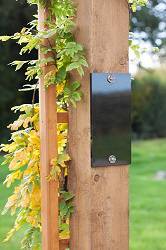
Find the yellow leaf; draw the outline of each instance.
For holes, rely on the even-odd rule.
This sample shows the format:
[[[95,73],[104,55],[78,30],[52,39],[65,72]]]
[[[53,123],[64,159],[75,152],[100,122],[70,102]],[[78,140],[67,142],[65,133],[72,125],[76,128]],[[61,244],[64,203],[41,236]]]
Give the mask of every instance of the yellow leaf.
[[[6,181],[5,179],[4,184],[6,184],[6,185],[8,189],[15,180],[20,180],[21,179],[23,174],[21,174],[23,173],[19,170],[15,172],[11,174],[10,174],[6,177]]]
[[[20,203],[23,208],[25,208],[29,207],[30,200],[30,196],[29,192],[25,192],[27,193],[24,193],[23,197],[22,195],[21,203]]]
[[[19,127],[21,127],[24,121],[23,119],[19,119],[15,121],[14,122],[14,123],[9,125],[8,128],[9,128],[14,131],[17,131]]]
[[[56,87],[57,95],[59,95],[63,93],[64,87],[64,83],[60,83],[62,84],[58,84]]]
[[[32,122],[32,118],[31,117],[27,117],[24,121],[23,123],[23,127],[26,128],[30,125],[28,124]]]
[[[33,209],[39,209],[41,204],[41,192],[39,186],[36,185],[36,187],[35,185],[31,194],[30,201],[31,199],[30,204],[30,208]]]
[[[24,166],[28,163],[30,155],[28,155],[26,150],[25,149],[21,150],[23,149],[19,150],[15,152],[13,160],[10,162],[9,167],[10,170],[15,170],[19,169],[19,168]]]
[[[40,221],[41,217],[40,219],[40,209],[39,211],[37,210],[31,210],[27,216],[26,219],[26,221],[32,225],[32,226],[40,229],[41,228]]]

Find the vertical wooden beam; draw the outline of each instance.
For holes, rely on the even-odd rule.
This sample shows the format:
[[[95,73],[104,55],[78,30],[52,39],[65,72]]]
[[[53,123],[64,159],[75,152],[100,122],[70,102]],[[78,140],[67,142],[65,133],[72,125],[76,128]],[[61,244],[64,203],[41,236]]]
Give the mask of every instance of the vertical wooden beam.
[[[69,174],[69,188],[71,192],[75,194],[75,203],[74,201],[75,210],[71,223],[71,231],[70,250],[91,250],[91,190],[91,168],[90,135],[90,100],[89,96],[90,90],[90,74],[90,69],[86,69],[84,78],[82,80],[82,89],[84,96],[81,102],[77,104],[77,109],[71,108],[69,114],[69,147],[70,155],[72,160],[70,165]],[[76,37],[77,41],[82,43],[86,49],[86,53],[89,64],[91,60],[91,28],[92,23],[91,19],[92,15],[92,7],[91,9],[92,0],[75,0],[77,8],[77,24]],[[78,79],[78,74],[73,74],[73,79]]]
[[[55,69],[55,66],[51,65],[46,65],[48,66],[43,67],[43,74],[40,79],[40,89],[39,93],[40,101],[40,130],[41,152],[41,193],[42,201],[41,208],[42,230],[42,250],[59,250],[59,244],[58,221],[58,181],[48,181],[47,178],[50,172],[51,166],[51,160],[57,156],[57,122],[56,99],[56,89],[54,84],[45,89],[44,82],[44,76],[50,71]],[[48,16],[48,9],[43,9],[40,5],[39,10],[39,30],[43,30],[45,27],[44,21],[45,22]],[[51,55],[49,53],[45,55],[39,52],[39,57],[40,59],[49,57]],[[46,38],[43,42],[43,45],[49,47],[49,42]]]
[[[128,166],[111,167],[105,168],[104,167],[91,169],[90,140],[90,72],[128,72],[128,34],[129,24],[128,5],[126,0],[75,0],[78,9],[77,18],[77,24],[76,39],[85,46],[90,67],[85,73],[85,76],[82,81],[84,96],[83,101],[78,105],[77,110],[71,109],[69,120],[69,142],[70,152],[72,160],[70,168],[69,185],[71,190],[75,195],[75,212],[72,219],[71,228],[71,250],[128,250],[128,180]],[[73,78],[79,78],[73,74]]]
[[[91,193],[92,211],[92,230],[91,234],[92,238],[92,250],[100,250],[98,249],[113,250],[128,250],[128,237],[129,239],[128,230],[128,166],[120,166],[118,167],[92,169],[92,189]],[[104,0],[106,1],[97,0],[93,2],[93,23],[92,48],[92,61],[93,69],[99,72],[128,72],[128,32],[129,26],[128,5],[126,0]]]

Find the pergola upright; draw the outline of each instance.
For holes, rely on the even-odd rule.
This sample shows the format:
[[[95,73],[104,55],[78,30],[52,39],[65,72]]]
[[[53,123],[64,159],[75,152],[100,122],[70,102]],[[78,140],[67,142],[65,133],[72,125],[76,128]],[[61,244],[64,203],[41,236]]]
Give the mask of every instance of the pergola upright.
[[[71,229],[70,250],[128,250],[128,166],[104,167],[92,168],[91,166],[90,103],[90,73],[95,72],[128,72],[128,44],[129,20],[128,1],[124,0],[74,0],[77,7],[77,27],[75,34],[77,41],[83,44],[86,50],[86,55],[89,65],[82,80],[82,88],[84,95],[83,100],[77,105],[77,109],[70,107],[69,118],[69,148],[71,159],[69,177],[69,189],[75,194],[75,211],[72,217],[71,224]],[[59,250],[58,227],[58,206],[57,183],[50,183],[46,181],[46,176],[49,172],[50,166],[49,160],[57,154],[56,132],[57,116],[55,106],[55,87],[44,88],[42,78],[40,84],[40,105],[41,111],[40,115],[41,145],[41,162],[42,170],[41,174],[42,196],[42,224],[43,230],[42,241],[43,250]],[[39,14],[39,22],[41,26],[46,16],[47,10],[40,9]],[[78,75],[72,74],[71,79],[78,79]]]

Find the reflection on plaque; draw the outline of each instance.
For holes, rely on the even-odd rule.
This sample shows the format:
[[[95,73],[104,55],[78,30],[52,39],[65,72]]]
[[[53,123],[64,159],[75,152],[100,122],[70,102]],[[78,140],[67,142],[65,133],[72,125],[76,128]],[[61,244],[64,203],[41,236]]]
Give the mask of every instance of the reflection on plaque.
[[[130,117],[131,95],[131,79],[130,74],[120,73],[115,73],[111,74],[107,73],[92,73],[91,76],[91,145],[92,163],[92,167],[116,165],[126,165],[130,164],[131,160],[131,121]]]

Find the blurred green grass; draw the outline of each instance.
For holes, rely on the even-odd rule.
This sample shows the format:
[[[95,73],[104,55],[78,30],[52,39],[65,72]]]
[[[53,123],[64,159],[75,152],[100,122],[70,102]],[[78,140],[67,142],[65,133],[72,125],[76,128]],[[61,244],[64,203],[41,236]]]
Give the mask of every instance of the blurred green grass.
[[[130,237],[130,250],[166,250],[166,185],[166,180],[158,181],[154,178],[157,171],[162,170],[166,171],[166,139],[157,139],[155,140],[150,140],[137,142],[133,143],[132,148],[132,160],[133,158],[132,166],[130,170]]]
[[[5,243],[1,242],[3,241],[5,237],[7,232],[12,228],[14,222],[14,218],[12,215],[12,217],[8,214],[7,214],[3,216],[0,215],[0,250],[20,250],[20,243],[23,235],[18,232],[9,242]],[[5,177],[8,173],[7,169],[5,166],[0,168],[0,212],[2,212],[2,210],[7,200],[7,197],[11,194],[12,190],[13,189],[7,189],[3,184],[4,179],[5,181]],[[1,163],[3,159],[0,155],[0,163]]]
[[[130,250],[166,250],[166,242],[165,238],[166,234],[166,201],[165,197],[166,189],[166,181],[158,181],[153,178],[158,170],[166,170],[166,139],[157,139],[155,140],[151,140],[135,142],[132,145],[132,155],[133,161],[130,170]],[[18,233],[9,243],[1,243],[5,236],[5,235],[12,226],[14,220],[9,214],[4,216],[0,216],[0,250],[20,250],[20,242],[22,238],[22,234]],[[11,190],[5,188],[2,184],[7,173],[8,173],[5,167],[0,167],[0,209],[2,209],[8,196],[11,192]],[[2,156],[0,159],[2,162]]]

